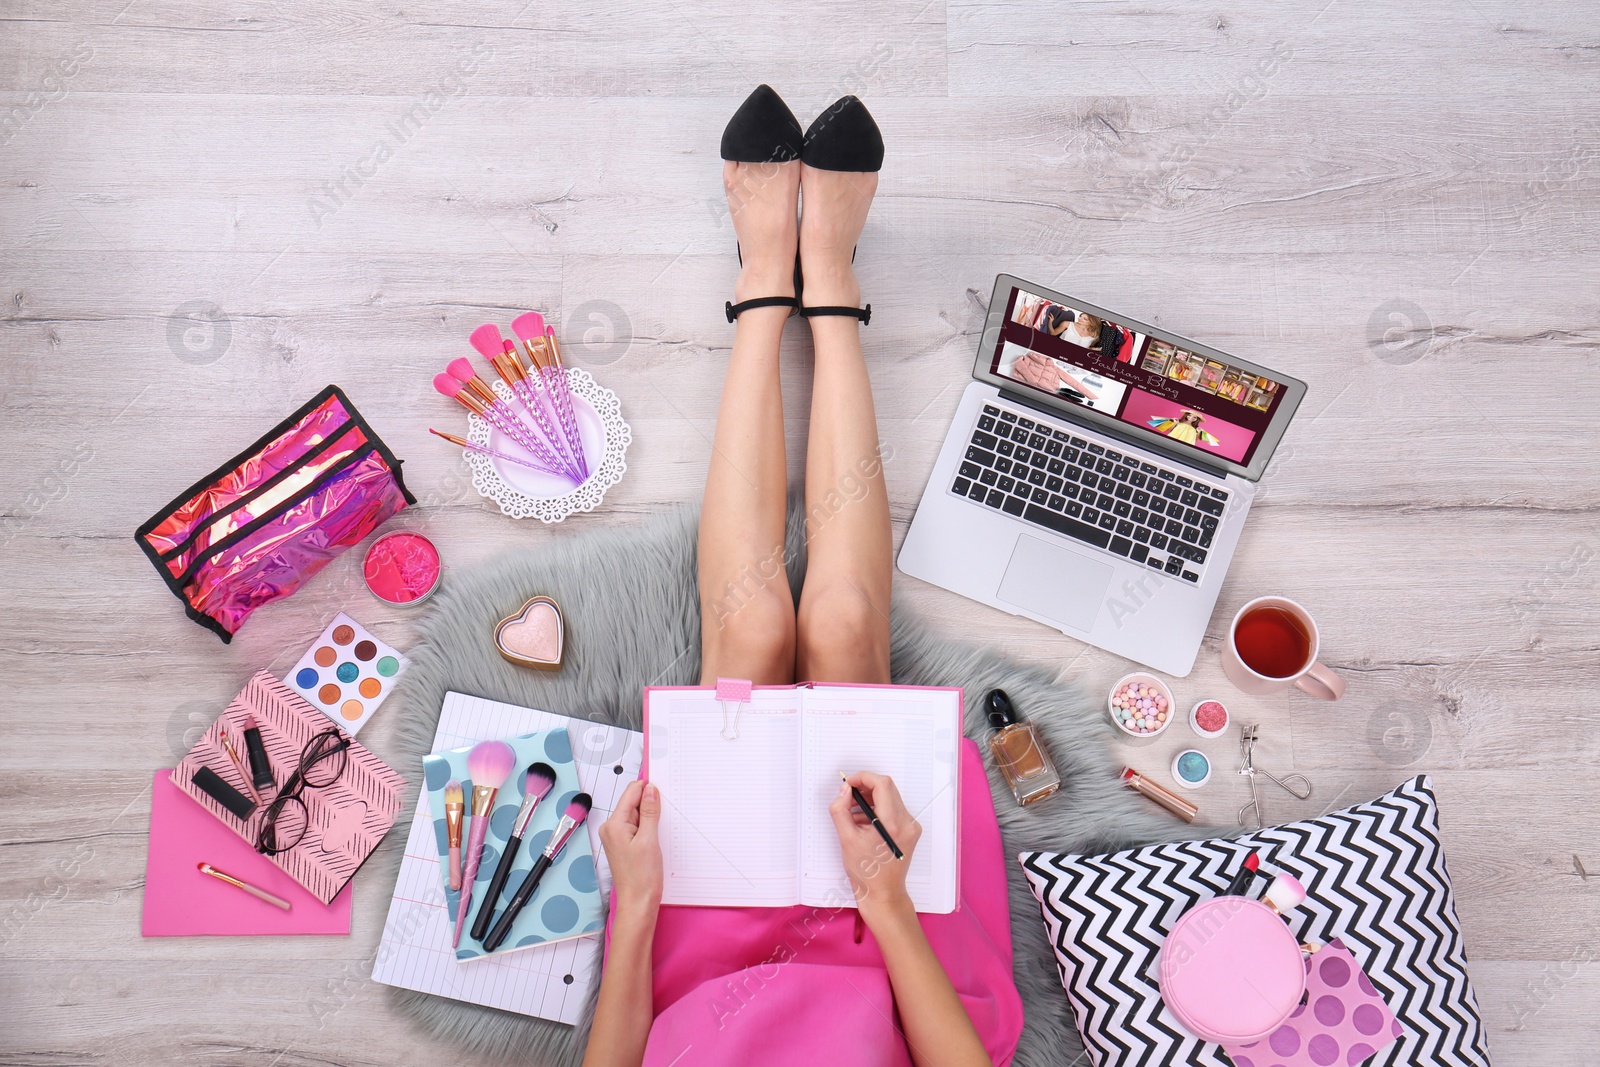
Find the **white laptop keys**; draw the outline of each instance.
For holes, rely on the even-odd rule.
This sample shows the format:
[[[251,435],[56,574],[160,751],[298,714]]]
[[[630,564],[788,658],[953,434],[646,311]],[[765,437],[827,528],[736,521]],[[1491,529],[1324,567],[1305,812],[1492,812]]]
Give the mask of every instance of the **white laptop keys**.
[[[1260,478],[1305,393],[1305,383],[1009,275],[998,276],[973,372],[897,560],[901,571],[1179,677],[1190,673]]]

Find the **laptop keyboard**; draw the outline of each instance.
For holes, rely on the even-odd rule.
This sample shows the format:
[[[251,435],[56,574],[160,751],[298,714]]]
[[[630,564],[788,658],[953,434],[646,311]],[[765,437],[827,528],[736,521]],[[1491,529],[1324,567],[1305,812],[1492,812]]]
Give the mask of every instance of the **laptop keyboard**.
[[[1194,584],[1200,580],[1229,495],[1227,490],[1166,467],[1036,421],[992,404],[984,405],[950,492]]]

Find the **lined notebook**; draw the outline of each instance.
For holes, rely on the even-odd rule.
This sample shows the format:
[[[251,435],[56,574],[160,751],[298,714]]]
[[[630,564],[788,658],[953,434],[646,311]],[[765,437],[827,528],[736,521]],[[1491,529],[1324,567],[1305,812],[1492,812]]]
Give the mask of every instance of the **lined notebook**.
[[[372,974],[377,982],[570,1024],[576,1023],[599,971],[601,948],[599,934],[458,963],[452,948],[453,912],[448,912],[440,869],[437,836],[426,790],[421,791]],[[599,829],[627,785],[637,778],[642,756],[642,736],[638,732],[453,692],[445,698],[431,751],[440,752],[485,740],[561,728],[569,731],[579,783],[595,800],[587,826],[602,897],[610,897],[611,875],[599,842]]]
[[[838,906],[853,900],[828,806],[840,789],[839,773],[867,770],[891,776],[923,831],[907,872],[907,888],[919,912],[948,913],[957,905],[958,795],[961,689],[813,684],[799,687],[756,687],[729,724],[712,687],[651,687],[644,694],[647,777],[663,791],[662,843],[665,872],[663,903],[714,906]]]

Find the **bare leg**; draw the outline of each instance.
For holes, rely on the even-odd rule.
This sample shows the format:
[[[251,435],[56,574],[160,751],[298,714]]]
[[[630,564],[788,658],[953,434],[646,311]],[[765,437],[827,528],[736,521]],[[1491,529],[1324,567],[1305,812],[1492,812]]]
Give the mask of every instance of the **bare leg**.
[[[796,618],[783,558],[787,476],[779,369],[780,336],[790,308],[749,309],[739,316],[718,416],[699,529],[698,575],[702,614],[702,684],[713,684],[718,676],[748,678],[760,684],[786,684],[794,680]],[[724,183],[744,263],[733,302],[765,296],[792,296],[797,234],[796,206],[800,163],[752,164],[724,164]]]
[[[797,616],[796,677],[807,680],[885,683],[889,682],[889,610],[892,569],[890,521],[872,394],[860,342],[860,322],[850,317],[809,318],[815,349],[815,371],[806,468],[808,567]],[[860,306],[860,293],[850,261],[877,186],[877,174],[823,171],[802,166],[803,211],[800,242],[806,306]]]

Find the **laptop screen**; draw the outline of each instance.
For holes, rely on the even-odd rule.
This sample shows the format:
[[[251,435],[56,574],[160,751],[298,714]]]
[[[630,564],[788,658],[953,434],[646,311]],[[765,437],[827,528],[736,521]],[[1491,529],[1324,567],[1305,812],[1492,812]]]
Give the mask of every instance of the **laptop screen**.
[[[1304,390],[1303,384],[1179,338],[1152,336],[1153,327],[1109,316],[1103,311],[1024,284],[997,287],[995,297],[1006,301],[998,324],[991,308],[992,344],[985,378],[1015,390],[1048,395],[1057,407],[1069,405],[1093,411],[1147,434],[1159,435],[1178,448],[1210,457],[1231,468],[1253,468],[1263,445],[1262,468]]]

